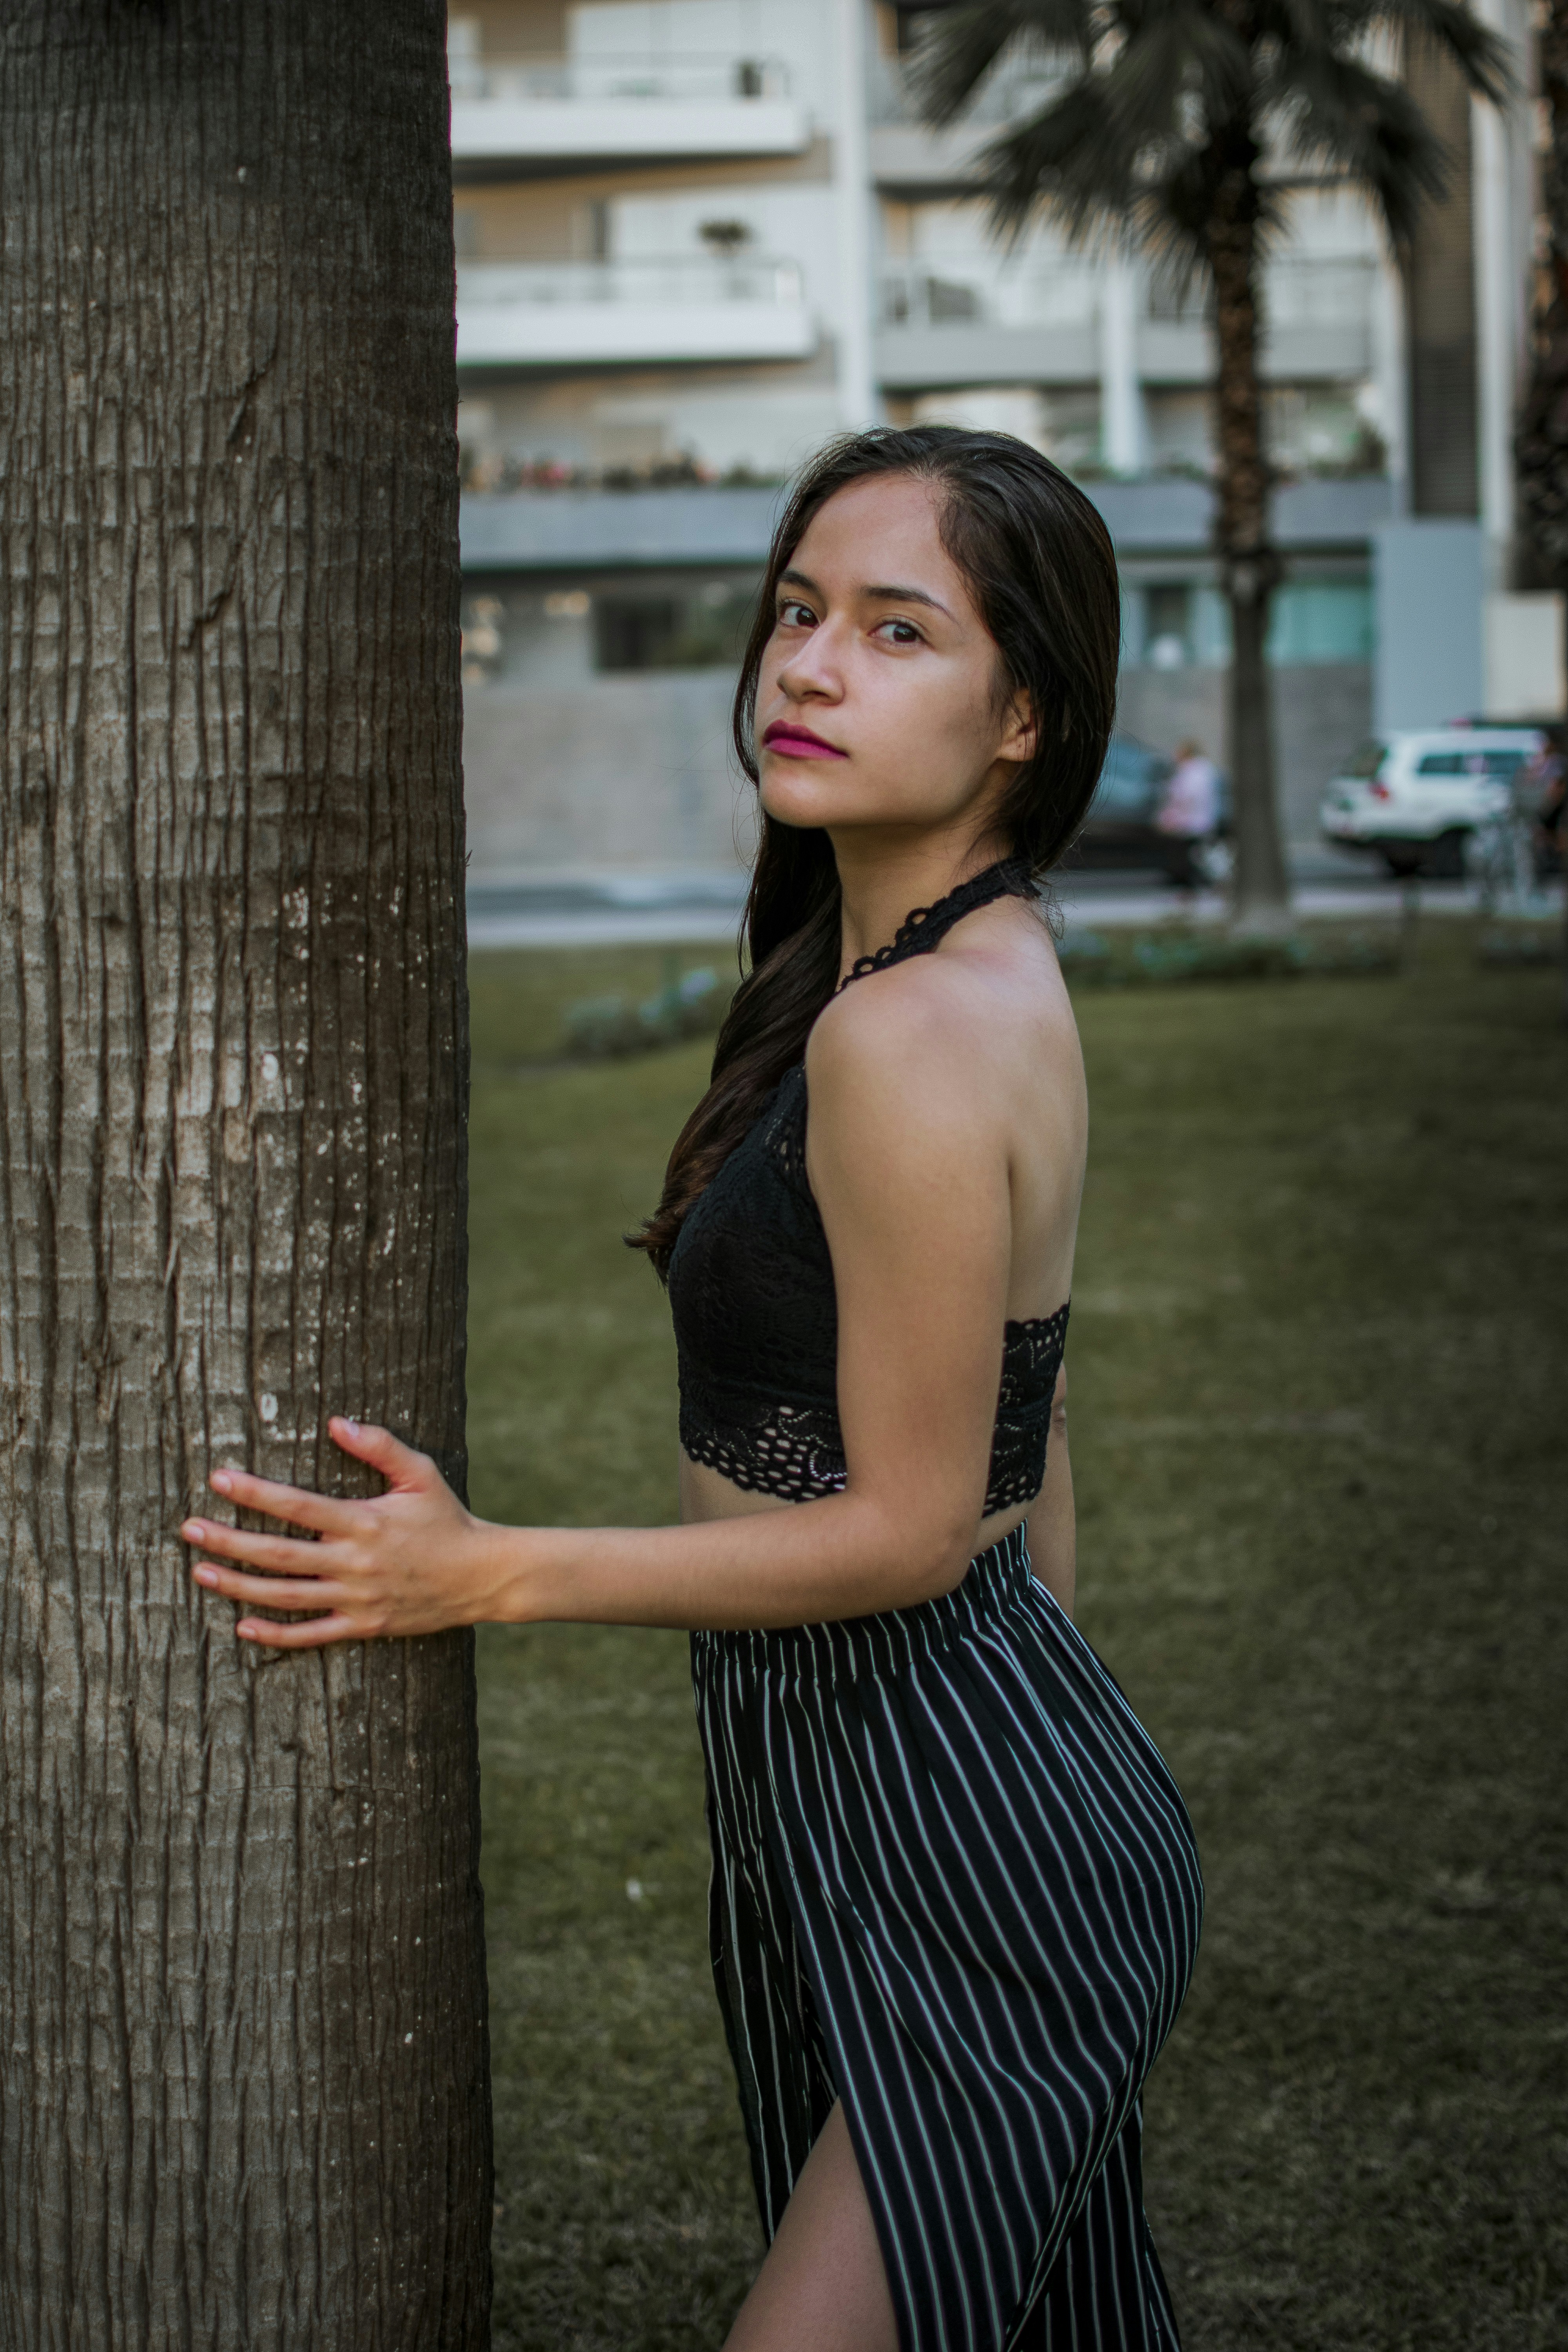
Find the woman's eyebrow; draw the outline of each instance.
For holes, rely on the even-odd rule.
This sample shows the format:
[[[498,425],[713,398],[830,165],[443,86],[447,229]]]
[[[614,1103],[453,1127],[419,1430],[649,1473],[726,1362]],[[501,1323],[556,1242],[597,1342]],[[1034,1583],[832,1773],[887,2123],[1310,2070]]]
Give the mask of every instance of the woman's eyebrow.
[[[870,584],[862,588],[858,593],[866,600],[882,602],[910,602],[925,605],[942,613],[946,617],[952,618],[951,611],[931,593],[912,586],[894,584]]]
[[[856,593],[864,600],[877,602],[906,602],[922,604],[942,613],[950,619],[954,617],[949,609],[930,593],[910,585],[875,583],[863,586]],[[778,574],[778,585],[800,586],[814,595],[820,595],[819,584],[803,572],[789,567]]]

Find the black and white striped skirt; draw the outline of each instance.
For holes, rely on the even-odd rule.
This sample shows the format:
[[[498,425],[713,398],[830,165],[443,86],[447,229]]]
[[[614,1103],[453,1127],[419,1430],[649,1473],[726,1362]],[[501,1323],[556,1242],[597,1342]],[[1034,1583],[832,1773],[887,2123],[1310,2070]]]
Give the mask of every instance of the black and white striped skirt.
[[[1032,1574],[1022,1528],[976,1558],[954,1593],[905,1611],[784,1631],[697,1633],[692,1643],[699,1718],[708,1766],[713,1965],[743,2109],[764,2230],[770,2241],[817,2133],[841,2096],[887,2267],[903,2352],[1169,2352],[1178,2336],[1142,2204],[1139,2092],[1186,1990],[1203,1900],[1192,1827],[1171,1776],[1110,1674]]]

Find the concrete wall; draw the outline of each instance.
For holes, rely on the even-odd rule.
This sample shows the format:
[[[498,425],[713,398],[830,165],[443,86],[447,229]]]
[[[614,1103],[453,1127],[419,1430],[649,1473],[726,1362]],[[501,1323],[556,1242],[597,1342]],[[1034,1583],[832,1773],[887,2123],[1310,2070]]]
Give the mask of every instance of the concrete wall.
[[[522,686],[501,680],[471,685],[465,690],[465,770],[470,870],[475,876],[515,868],[724,868],[749,856],[753,794],[735,770],[728,735],[732,677],[724,670],[594,677],[590,687]]]
[[[1373,580],[1379,655],[1376,722],[1379,731],[1441,726],[1456,718],[1477,715],[1483,709],[1483,551],[1480,527],[1471,521],[1417,519],[1381,525],[1373,533]]]
[[[749,854],[754,803],[752,787],[737,775],[729,741],[730,673],[673,671],[584,677],[583,684],[484,681],[466,690],[465,761],[471,867],[475,875],[521,868],[727,868]],[[1371,731],[1372,680],[1366,666],[1346,664],[1278,668],[1274,672],[1283,823],[1287,839],[1304,845],[1317,841],[1317,801],[1341,759]],[[1190,735],[1226,762],[1225,672],[1195,667],[1173,672],[1130,667],[1121,677],[1121,723],[1132,733],[1167,751]]]
[[[1318,810],[1323,790],[1342,761],[1373,730],[1373,678],[1370,665],[1324,665],[1282,667],[1275,671],[1277,749],[1284,835],[1288,843],[1319,845]]]

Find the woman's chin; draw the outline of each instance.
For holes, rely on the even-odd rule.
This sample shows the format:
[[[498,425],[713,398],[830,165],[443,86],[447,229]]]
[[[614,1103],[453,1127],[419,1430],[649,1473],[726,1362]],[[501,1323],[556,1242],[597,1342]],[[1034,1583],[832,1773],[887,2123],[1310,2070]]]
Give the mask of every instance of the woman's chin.
[[[788,762],[775,758],[765,764],[760,784],[760,799],[763,811],[777,823],[795,828],[816,828],[846,819],[854,796],[835,789],[827,774],[800,772],[808,767],[815,771],[819,763]]]

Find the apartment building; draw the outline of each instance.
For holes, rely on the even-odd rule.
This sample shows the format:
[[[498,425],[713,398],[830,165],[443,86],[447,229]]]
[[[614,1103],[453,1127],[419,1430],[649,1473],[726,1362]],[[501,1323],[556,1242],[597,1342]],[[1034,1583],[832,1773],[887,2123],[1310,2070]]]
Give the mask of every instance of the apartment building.
[[[975,192],[977,150],[1042,93],[1037,66],[999,71],[960,127],[935,136],[919,123],[906,67],[917,12],[874,0],[469,0],[449,21],[464,466],[465,654],[470,836],[479,871],[731,869],[748,812],[726,744],[727,688],[783,479],[828,434],[873,420],[970,422],[1021,434],[1075,473],[1108,514],[1125,589],[1123,722],[1157,744],[1196,734],[1222,754],[1226,614],[1208,548],[1210,328],[1134,258],[1072,250],[1049,219],[1004,251]],[[1414,510],[1473,523],[1477,580],[1502,581],[1497,524],[1512,498],[1494,421],[1512,405],[1509,367],[1478,363],[1477,305],[1489,303],[1518,346],[1529,188],[1505,140],[1473,171],[1463,100],[1461,194],[1433,220],[1408,292],[1353,190],[1303,179],[1288,191],[1289,234],[1268,268],[1268,397],[1288,571],[1272,633],[1287,830],[1308,838],[1321,782],[1373,719],[1377,536]],[[1453,382],[1469,386],[1456,445],[1476,451],[1469,477],[1454,459]],[[1433,387],[1413,408],[1412,352]]]

